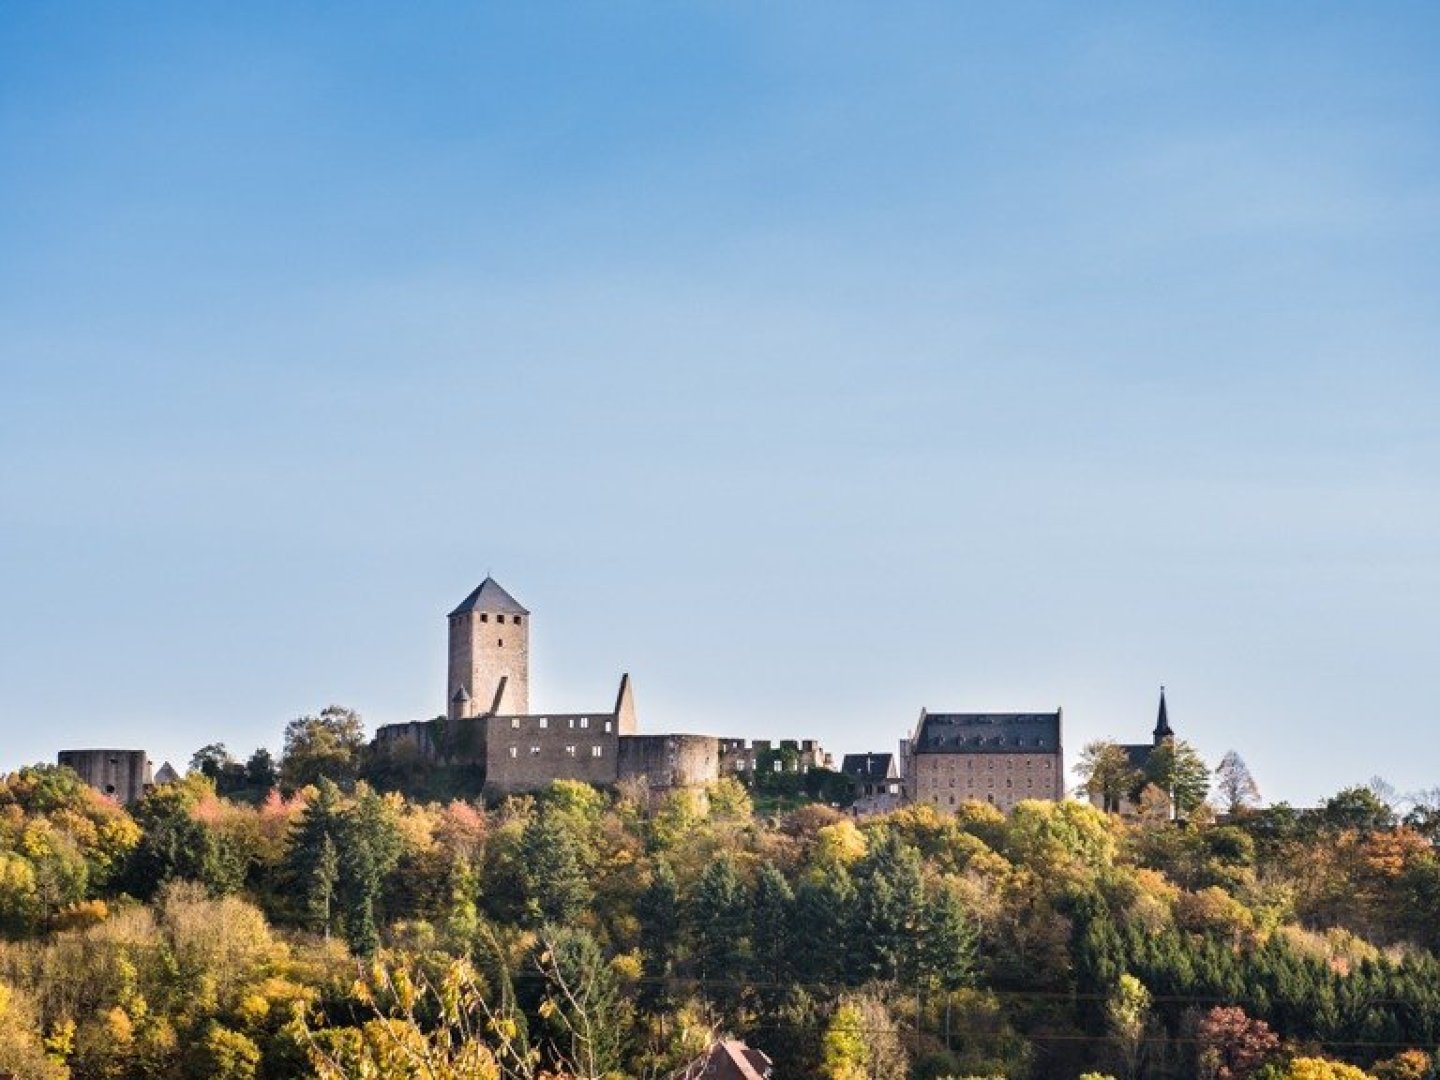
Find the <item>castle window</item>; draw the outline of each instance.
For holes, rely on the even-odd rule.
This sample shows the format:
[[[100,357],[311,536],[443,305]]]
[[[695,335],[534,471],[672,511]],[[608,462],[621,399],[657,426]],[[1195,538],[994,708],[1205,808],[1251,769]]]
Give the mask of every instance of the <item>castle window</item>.
[[[513,717],[511,720],[511,725],[512,729],[517,730],[521,727],[521,722],[519,717]]]
[[[570,745],[565,748],[568,756],[572,757],[576,757],[576,748],[574,745]]]
[[[513,759],[518,757],[518,747],[512,746],[509,749],[509,756]]]
[[[521,624],[521,617],[517,615],[512,617],[512,622],[517,625]]]
[[[530,752],[531,756],[537,756],[540,754],[541,750],[540,746],[536,745],[532,745],[530,748]]]
[[[781,772],[783,769],[783,761],[778,759],[773,762],[773,772]]]
[[[580,720],[580,727],[583,729],[588,729],[589,717],[582,717]]]
[[[503,639],[497,639],[497,647],[502,647],[503,649]]]
[[[544,730],[548,728],[548,718],[544,717],[540,717],[538,723],[540,729]]]
[[[604,723],[604,730],[606,733],[610,733],[612,729],[612,721],[606,720]]]
[[[488,622],[488,614],[482,612],[480,615],[480,620],[483,624],[483,622]]]
[[[603,755],[603,748],[599,745],[595,745],[591,747],[591,756],[594,758],[601,758]]]
[[[503,624],[505,620],[503,614],[497,614],[496,620],[498,624],[499,623]]]

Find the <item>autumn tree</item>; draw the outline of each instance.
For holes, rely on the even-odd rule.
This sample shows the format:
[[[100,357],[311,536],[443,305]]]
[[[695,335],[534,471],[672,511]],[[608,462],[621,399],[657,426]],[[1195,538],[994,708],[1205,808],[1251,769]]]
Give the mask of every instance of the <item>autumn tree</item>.
[[[1277,1055],[1280,1047],[1279,1039],[1264,1021],[1249,1018],[1239,1007],[1217,1006],[1205,1014],[1196,1028],[1197,1072],[1201,1080],[1246,1080]]]
[[[1242,814],[1260,803],[1260,790],[1242,757],[1235,750],[1229,750],[1222,758],[1215,771],[1216,788],[1226,812],[1232,815]]]

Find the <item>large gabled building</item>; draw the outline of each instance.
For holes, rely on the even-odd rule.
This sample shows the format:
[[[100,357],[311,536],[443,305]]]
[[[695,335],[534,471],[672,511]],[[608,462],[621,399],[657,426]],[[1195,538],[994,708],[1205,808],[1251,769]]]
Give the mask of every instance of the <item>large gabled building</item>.
[[[913,737],[902,747],[906,787],[911,801],[951,811],[967,801],[985,802],[1007,812],[1024,799],[1060,800],[1064,794],[1062,710],[1051,713],[930,713],[922,709]]]

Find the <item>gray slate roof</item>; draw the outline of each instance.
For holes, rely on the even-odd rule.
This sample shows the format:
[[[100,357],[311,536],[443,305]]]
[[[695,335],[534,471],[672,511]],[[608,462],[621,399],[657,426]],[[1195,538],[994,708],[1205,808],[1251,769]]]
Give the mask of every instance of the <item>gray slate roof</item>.
[[[1061,712],[1050,713],[938,713],[925,715],[913,746],[913,753],[998,754],[1032,753],[1051,754],[1059,752],[1061,745]]]
[[[894,762],[894,755],[887,753],[871,753],[869,754],[848,754],[844,756],[841,768],[842,774],[858,778],[897,779],[899,775]]]
[[[528,611],[491,577],[487,577],[454,611],[448,613],[450,617],[474,611],[508,613],[528,615]]]

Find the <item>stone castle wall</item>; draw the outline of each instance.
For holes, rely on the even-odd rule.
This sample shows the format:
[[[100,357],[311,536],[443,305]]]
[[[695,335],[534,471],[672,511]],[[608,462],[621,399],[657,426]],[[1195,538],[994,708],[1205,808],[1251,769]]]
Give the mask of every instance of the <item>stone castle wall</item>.
[[[536,790],[557,779],[578,780],[598,786],[612,786],[618,778],[619,736],[614,714],[566,714],[543,716],[499,716],[486,719],[486,793],[497,795]]]
[[[58,764],[72,769],[91,787],[123,804],[133,803],[141,799],[152,784],[151,766],[146,752],[136,750],[100,749],[62,750],[58,755]]]
[[[620,738],[618,778],[622,780],[643,780],[654,790],[685,786],[702,786],[718,780],[721,775],[720,739],[711,736],[682,734],[627,735]]]

